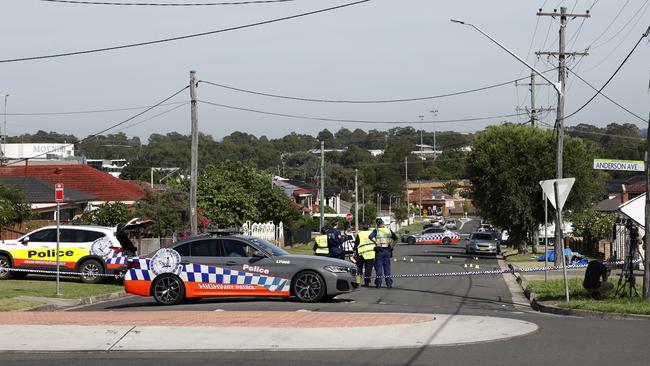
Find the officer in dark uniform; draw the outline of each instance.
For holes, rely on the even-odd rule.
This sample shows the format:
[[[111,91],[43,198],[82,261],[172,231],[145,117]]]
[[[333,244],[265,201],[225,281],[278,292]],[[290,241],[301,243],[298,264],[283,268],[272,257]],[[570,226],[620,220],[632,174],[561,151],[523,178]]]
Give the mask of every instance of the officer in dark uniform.
[[[329,250],[328,256],[332,258],[345,259],[345,254],[343,248],[343,244],[345,240],[340,232],[337,227],[338,225],[338,221],[333,221],[330,229],[327,230],[327,238],[328,252]]]
[[[384,227],[384,223],[381,218],[377,218],[376,221],[377,226],[369,236],[369,238],[375,245],[376,256],[374,265],[376,274],[375,280],[375,284],[377,288],[381,287],[383,277],[386,276],[385,280],[387,288],[392,288],[393,282],[391,275],[391,258],[394,244],[398,239],[395,233],[390,229]]]

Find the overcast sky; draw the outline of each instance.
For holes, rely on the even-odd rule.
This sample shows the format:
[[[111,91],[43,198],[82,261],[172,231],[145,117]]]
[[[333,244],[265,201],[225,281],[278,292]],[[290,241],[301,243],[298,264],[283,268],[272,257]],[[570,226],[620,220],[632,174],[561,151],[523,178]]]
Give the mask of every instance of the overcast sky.
[[[154,105],[189,84],[189,70],[196,70],[198,79],[261,92],[308,98],[347,100],[379,100],[425,97],[487,86],[530,75],[518,61],[470,27],[450,23],[450,17],[474,23],[541,70],[551,69],[558,60],[534,55],[537,50],[557,51],[559,19],[535,16],[540,7],[549,13],[563,5],[576,14],[591,8],[591,18],[570,19],[567,28],[567,51],[581,51],[590,46],[588,57],[568,59],[568,66],[598,88],[610,77],[650,24],[650,0],[579,0],[493,1],[373,0],[361,4],[281,22],[188,39],[105,52],[26,61],[0,63],[0,94],[7,94],[7,134],[33,133],[40,129],[84,137],[135,115],[139,110],[84,114],[30,116],[25,114],[116,109]],[[234,27],[344,4],[353,1],[298,0],[268,4],[176,7],[85,5],[29,0],[1,0],[0,5],[0,60],[4,60],[87,50],[150,41]],[[251,95],[201,83],[197,90],[200,101],[277,113],[336,119],[380,121],[418,121],[421,114],[427,120],[453,120],[514,114],[516,107],[530,106],[530,93],[527,86],[508,85],[465,95],[405,103],[371,104],[308,103]],[[236,130],[275,138],[291,132],[315,134],[325,127],[336,132],[340,127],[384,130],[398,125],[330,122],[265,115],[199,103],[199,129],[219,139]],[[649,109],[650,45],[646,38],[603,93],[645,119]],[[114,130],[145,139],[152,133],[190,133],[190,104],[172,104],[158,108]],[[565,122],[568,126],[584,122],[600,126],[615,122],[632,122],[642,127],[642,122],[600,96],[578,114]],[[526,116],[423,125],[426,130],[476,131],[505,120],[526,122]],[[573,112],[595,93],[570,73],[567,84],[566,113]],[[536,107],[554,107],[557,99],[552,87],[541,85],[536,88]],[[216,0],[146,0],[150,3],[209,3]],[[185,90],[170,102],[189,102],[189,90]],[[543,113],[543,121],[553,125],[555,111]],[[547,74],[557,80],[557,72]],[[429,111],[439,110],[435,118]]]

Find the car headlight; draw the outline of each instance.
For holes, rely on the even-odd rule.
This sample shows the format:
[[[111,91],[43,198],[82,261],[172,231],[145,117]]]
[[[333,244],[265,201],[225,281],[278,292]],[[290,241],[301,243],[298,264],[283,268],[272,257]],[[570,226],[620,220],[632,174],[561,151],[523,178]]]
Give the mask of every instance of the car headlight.
[[[330,272],[337,273],[345,273],[349,272],[349,268],[344,266],[330,265],[326,266],[325,265],[324,269]]]

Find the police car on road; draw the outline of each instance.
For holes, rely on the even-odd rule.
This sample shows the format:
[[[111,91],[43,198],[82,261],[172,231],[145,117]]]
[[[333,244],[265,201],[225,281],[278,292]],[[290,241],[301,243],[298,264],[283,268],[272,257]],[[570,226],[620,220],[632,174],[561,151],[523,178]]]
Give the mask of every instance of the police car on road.
[[[126,292],[147,297],[151,296],[161,305],[175,305],[187,299],[226,297],[292,297],[302,302],[316,302],[356,290],[359,286],[356,281],[357,267],[348,261],[317,256],[291,255],[282,249],[262,239],[228,232],[218,232],[211,235],[196,236],[177,243],[170,248],[163,248],[147,256],[130,258],[124,282]]]
[[[402,236],[401,241],[408,244],[442,244],[446,245],[454,243],[458,243],[461,239],[457,232],[438,227],[432,227],[427,229],[426,229],[421,233],[409,233]]]
[[[74,272],[81,273],[80,278],[83,283],[97,283],[103,279],[102,274],[112,272],[118,272],[125,267],[126,258],[122,252],[122,248],[115,235],[115,228],[96,226],[82,226],[60,225],[59,256],[61,272]],[[0,280],[11,277],[18,278],[25,277],[29,272],[7,270],[11,268],[30,270],[44,270],[49,271],[56,270],[56,255],[57,234],[56,226],[47,226],[33,231],[15,240],[4,240],[0,242]]]

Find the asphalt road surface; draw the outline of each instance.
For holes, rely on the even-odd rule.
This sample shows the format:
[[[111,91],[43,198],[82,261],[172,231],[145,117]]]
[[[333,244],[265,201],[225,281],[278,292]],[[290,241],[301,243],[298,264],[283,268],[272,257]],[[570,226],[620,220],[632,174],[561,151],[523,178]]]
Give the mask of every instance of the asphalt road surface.
[[[454,346],[372,351],[231,352],[157,353],[104,353],[0,354],[1,365],[114,365],[118,363],[123,366],[150,364],[172,365],[233,364],[269,365],[329,365],[333,364],[354,365],[547,365],[605,365],[613,363],[624,365],[648,365],[647,347],[650,334],[650,320],[607,320],[549,315],[534,312],[525,304],[514,304],[509,289],[501,275],[442,278],[419,278],[397,279],[393,289],[364,289],[323,304],[304,304],[286,300],[204,300],[198,303],[171,307],[157,306],[152,299],[135,297],[89,306],[78,310],[109,311],[124,311],[153,310],[173,312],[177,310],[291,310],[375,312],[401,312],[476,315],[504,317],[532,322],[539,326],[539,331],[529,335],[501,341]],[[479,257],[478,261],[462,253],[464,242],[459,245],[441,246],[426,245],[416,246],[399,245],[396,250],[393,270],[395,274],[471,271],[475,268],[465,268],[465,264],[479,265],[479,270],[499,268],[494,257]],[[474,229],[478,223],[473,221],[461,231],[468,232]]]

